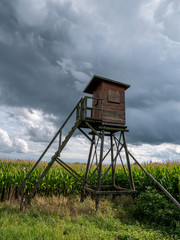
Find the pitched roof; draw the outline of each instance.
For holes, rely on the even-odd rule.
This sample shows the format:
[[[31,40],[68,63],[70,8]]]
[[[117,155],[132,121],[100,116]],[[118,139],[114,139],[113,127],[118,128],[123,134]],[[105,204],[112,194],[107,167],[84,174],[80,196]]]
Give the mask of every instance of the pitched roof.
[[[122,83],[117,81],[106,78],[100,76],[94,75],[86,87],[83,92],[85,93],[89,93],[92,94],[95,88],[96,89],[97,87],[100,83],[101,82],[103,81],[113,83],[121,86],[125,88],[125,90],[129,88],[131,86],[128,84]]]

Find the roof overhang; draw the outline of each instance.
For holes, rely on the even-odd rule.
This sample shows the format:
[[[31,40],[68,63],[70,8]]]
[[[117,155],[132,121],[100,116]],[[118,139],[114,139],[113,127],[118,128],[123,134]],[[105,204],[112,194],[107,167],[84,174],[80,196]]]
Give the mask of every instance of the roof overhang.
[[[125,90],[129,88],[130,86],[129,84],[121,83],[121,82],[106,78],[100,76],[94,75],[86,87],[83,92],[86,93],[92,94],[95,88],[96,89],[97,87],[102,81],[107,82],[113,83],[117,85],[121,86],[125,88]]]

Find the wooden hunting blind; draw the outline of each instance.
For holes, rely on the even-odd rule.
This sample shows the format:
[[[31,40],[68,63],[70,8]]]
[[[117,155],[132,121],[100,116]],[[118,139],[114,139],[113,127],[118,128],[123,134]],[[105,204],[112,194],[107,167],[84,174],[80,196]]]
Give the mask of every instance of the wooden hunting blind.
[[[96,75],[95,74],[87,86],[84,90],[84,93],[87,93],[92,94],[93,98],[94,98],[92,104],[93,109],[92,114],[92,118],[102,120],[107,123],[112,123],[121,125],[125,125],[125,90],[129,88],[131,86],[130,85],[119,82],[106,78],[101,77]],[[101,103],[101,101],[97,99],[102,99],[103,103],[103,104],[102,116],[101,113],[98,109],[102,108]]]
[[[125,132],[128,132],[125,119],[125,92],[130,86],[130,85],[95,75],[94,75],[85,89],[84,92],[92,95],[91,97],[87,96],[81,98],[41,155],[18,189],[21,190],[21,199],[20,208],[21,210],[24,204],[28,203],[35,194],[42,180],[50,169],[54,162],[58,163],[62,167],[74,177],[82,186],[81,197],[82,201],[88,193],[96,199],[96,210],[98,207],[100,196],[105,195],[112,195],[114,198],[116,195],[127,194],[135,194],[136,192],[133,177],[131,170],[130,157],[134,160],[137,165],[144,171],[146,175],[152,179],[176,205],[180,208],[180,204],[174,199],[166,189],[145,170],[128,150],[125,136]],[[61,159],[61,153],[69,141],[72,135],[78,129],[90,142],[90,147],[85,172],[83,176],[81,175],[68,164]],[[31,174],[42,159],[53,143],[55,143],[58,137],[58,143],[57,150],[33,187],[31,192],[25,191],[25,185]],[[116,178],[116,168],[117,164],[121,164],[124,171],[124,175],[127,181],[121,185]],[[68,121],[72,124],[73,120],[75,122],[69,132],[65,131]],[[107,167],[106,167],[105,171],[102,171],[103,162],[106,162]],[[90,98],[91,106],[87,105]],[[96,178],[96,182],[92,180]]]

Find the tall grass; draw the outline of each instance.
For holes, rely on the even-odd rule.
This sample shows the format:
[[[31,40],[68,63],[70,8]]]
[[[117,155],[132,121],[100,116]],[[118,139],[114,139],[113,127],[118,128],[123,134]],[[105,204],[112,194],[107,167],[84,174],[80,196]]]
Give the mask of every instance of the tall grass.
[[[0,159],[0,197],[1,201],[11,198],[12,193],[17,199],[18,195],[17,189],[30,170],[33,167],[34,163],[33,161],[27,161],[17,160],[13,161]],[[81,188],[81,184],[72,176],[65,170],[57,164],[55,163],[50,170],[40,185],[37,192],[42,195],[50,196],[54,195],[58,195],[62,194],[66,196],[67,195],[78,194]],[[180,200],[180,163],[175,163],[153,164],[147,164],[143,165],[145,169],[157,179],[177,200]],[[140,192],[144,191],[149,186],[155,186],[151,180],[144,173],[138,166],[134,165],[132,167],[132,171],[136,188]],[[28,193],[48,163],[42,161],[34,171],[26,183],[25,191]],[[116,181],[116,185],[124,187],[128,187],[128,182],[121,166],[117,166],[115,174]],[[86,164],[80,164],[76,163],[71,165],[82,177],[85,173]],[[103,184],[111,184],[111,173],[110,171]],[[96,173],[91,180],[91,184],[96,184],[97,176]],[[103,172],[105,172],[106,166],[103,167]]]
[[[94,239],[109,240],[155,240],[153,239],[162,240],[180,240],[178,228],[172,232],[171,229],[164,228],[160,225],[158,227],[152,224],[147,224],[134,219],[129,209],[124,208],[128,200],[126,195],[123,200],[122,198],[116,199],[116,203],[102,199],[99,205],[98,211],[95,210],[94,201],[88,197],[81,205],[78,197],[74,198],[58,197],[53,196],[53,198],[43,197],[37,197],[34,198],[29,206],[23,211],[19,211],[19,205],[16,201],[12,204],[7,201],[0,204],[0,240],[9,239],[7,240],[21,239],[25,240],[34,239],[42,240],[45,239],[50,240],[69,239],[74,240],[83,239],[90,240]]]

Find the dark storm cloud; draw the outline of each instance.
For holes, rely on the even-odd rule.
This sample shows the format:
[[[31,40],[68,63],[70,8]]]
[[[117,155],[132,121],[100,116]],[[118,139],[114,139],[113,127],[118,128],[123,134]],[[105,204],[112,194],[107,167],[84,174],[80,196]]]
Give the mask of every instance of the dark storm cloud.
[[[62,18],[62,12],[68,12],[68,5],[62,6],[58,6],[60,11],[54,20],[47,16],[47,25],[46,23],[42,26],[32,26],[27,23],[22,21],[17,14],[15,1],[10,7],[5,1],[1,2],[0,11],[0,16],[4,17],[1,22],[1,35],[0,50],[1,54],[0,61],[0,69],[1,75],[0,79],[1,91],[0,99],[2,104],[13,106],[22,106],[42,109],[45,111],[52,112],[57,115],[70,110],[75,99],[78,99],[77,93],[74,89],[74,78],[69,74],[64,73],[56,61],[66,57],[66,48],[70,51],[73,45],[68,34],[68,27],[66,23],[67,22],[57,25],[58,16]],[[50,7],[50,12],[57,13],[55,6]]]
[[[72,109],[82,95],[82,91],[94,73],[97,74],[131,84],[131,88],[127,90],[126,96],[127,116],[127,124],[130,130],[128,137],[130,142],[139,144],[144,142],[151,143],[171,142],[180,144],[180,136],[177,130],[180,126],[180,102],[179,63],[180,59],[179,30],[177,37],[175,28],[171,27],[175,21],[179,25],[176,3],[169,1],[132,1],[112,1],[103,1],[103,5],[96,1],[48,1],[31,1],[17,0],[13,1],[1,0],[0,5],[0,99],[2,105],[33,108],[42,110],[47,113],[52,113],[59,118],[53,120],[59,127],[62,121]],[[36,140],[37,128],[29,129],[30,138]]]

